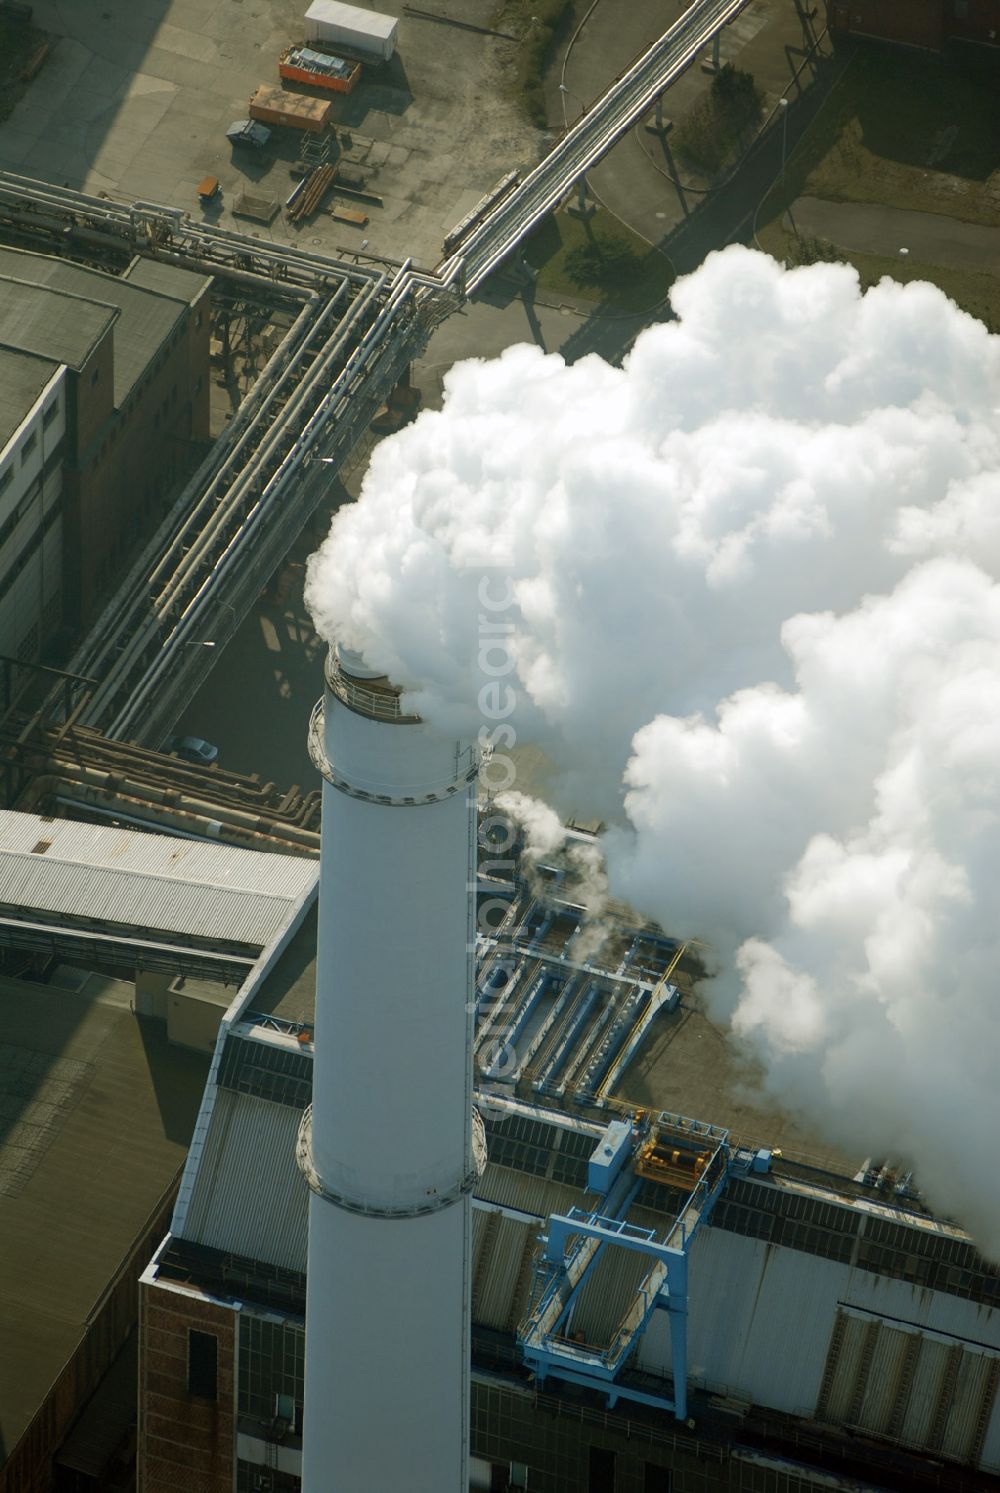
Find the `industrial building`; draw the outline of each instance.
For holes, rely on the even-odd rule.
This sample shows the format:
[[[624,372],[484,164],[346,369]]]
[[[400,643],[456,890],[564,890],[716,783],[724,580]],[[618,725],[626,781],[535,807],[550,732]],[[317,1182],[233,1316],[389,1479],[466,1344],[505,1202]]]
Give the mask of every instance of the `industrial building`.
[[[479,898],[500,904],[475,939],[461,940],[472,906],[452,873],[469,845],[468,760],[459,744],[428,744],[388,682],[346,656],[332,658],[310,739],[329,794],[320,901],[309,891],[270,956],[251,970],[224,1017],[171,1226],[141,1278],[139,1464],[143,1492],[449,1486],[540,1489],[545,1493],[832,1489],[1000,1488],[1000,1278],[959,1227],[930,1213],[912,1184],[861,1158],[844,1158],[779,1115],[747,1105],[745,1079],[701,1010],[670,939],[611,907],[599,940],[574,892],[568,858],[504,871],[487,827],[481,832]],[[475,1016],[474,1122],[470,1130],[460,1054]],[[471,1379],[443,1353],[464,1335],[465,1301],[471,1322]],[[454,1412],[466,1399],[471,1440],[464,1472]],[[464,959],[477,950],[476,998],[463,1008]],[[450,1429],[439,1441],[420,1435],[419,1417]],[[443,1003],[427,1030],[418,1019],[426,1001]]]
[[[1000,45],[1000,0],[827,0],[828,25],[834,36],[850,36],[940,52],[952,42],[993,47]]]
[[[134,1450],[137,1279],[169,1225],[181,1169],[196,1120],[219,1021],[239,984],[290,933],[315,888],[316,862],[29,814],[0,812],[0,1488],[6,1493],[103,1486],[117,1452]]]
[[[177,476],[191,464],[191,444],[209,439],[209,277],[136,256],[120,276],[47,255],[0,247],[0,653],[30,663],[46,656],[46,646],[63,625],[72,629],[92,619],[126,561],[163,515],[165,501]]]

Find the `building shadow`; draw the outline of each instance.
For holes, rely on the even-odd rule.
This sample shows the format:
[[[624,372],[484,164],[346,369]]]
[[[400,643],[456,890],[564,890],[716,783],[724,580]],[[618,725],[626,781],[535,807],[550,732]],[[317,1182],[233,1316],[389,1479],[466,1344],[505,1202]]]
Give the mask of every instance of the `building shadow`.
[[[336,96],[335,117],[337,124],[363,132],[364,121],[371,114],[403,115],[412,104],[414,99],[404,61],[397,51],[391,60],[375,69],[364,65],[361,81],[351,94]]]
[[[0,119],[0,167],[79,188],[92,167],[123,106],[131,100],[131,81],[145,69],[171,6],[171,0],[144,0],[141,6],[129,0],[105,0],[102,6],[81,3],[63,10],[53,6],[36,6],[32,24],[50,44],[46,60],[28,83],[19,87],[10,116]],[[35,126],[40,112],[51,116],[28,149],[24,138],[26,123]],[[79,26],[80,34],[73,35],[74,23]]]
[[[185,1148],[190,1142],[204,1090],[209,1061],[208,1055],[168,1041],[166,1020],[136,1014],[134,1018],[141,1042],[165,1138]],[[238,988],[234,985],[232,991],[234,998]]]

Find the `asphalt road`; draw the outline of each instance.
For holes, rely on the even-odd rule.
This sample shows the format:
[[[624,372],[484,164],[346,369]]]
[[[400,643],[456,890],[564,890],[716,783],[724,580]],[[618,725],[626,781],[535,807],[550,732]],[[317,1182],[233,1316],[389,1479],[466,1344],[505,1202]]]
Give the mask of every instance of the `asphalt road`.
[[[797,231],[804,236],[821,237],[846,250],[894,256],[905,246],[914,259],[926,264],[993,272],[1000,261],[1000,228],[970,223],[942,215],[894,208],[879,204],[839,203],[803,196],[795,201],[790,209]]]

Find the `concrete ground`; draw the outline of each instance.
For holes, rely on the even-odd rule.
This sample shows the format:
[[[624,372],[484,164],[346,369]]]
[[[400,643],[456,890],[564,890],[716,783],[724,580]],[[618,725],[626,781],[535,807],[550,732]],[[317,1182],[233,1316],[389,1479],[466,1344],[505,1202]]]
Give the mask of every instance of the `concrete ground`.
[[[994,273],[1000,260],[1000,228],[970,223],[942,215],[894,208],[876,204],[832,202],[811,197],[801,197],[795,201],[786,217],[790,216],[799,235],[824,239],[848,251],[896,256],[904,246],[919,263]]]
[[[277,60],[285,45],[301,40],[303,0],[34,0],[35,22],[57,39],[49,59],[0,131],[0,167],[126,201],[147,200],[184,208],[193,216],[281,242],[301,241],[329,252],[367,252],[432,265],[440,258],[442,237],[505,171],[538,158],[539,136],[508,98],[501,67],[506,43],[490,33],[495,0],[442,0],[431,9],[462,21],[461,26],[401,15],[398,54],[384,70],[366,74],[354,95],[334,98],[336,120],[350,131],[349,159],[365,173],[366,189],[384,198],[363,230],[337,223],[322,213],[300,228],[286,223],[282,212],[268,225],[233,216],[233,203],[243,190],[282,205],[295,184],[289,172],[300,151],[299,132],[280,130],[262,159],[231,150],[224,136],[228,124],[246,114],[248,100],[259,82],[278,83]],[[207,173],[219,177],[222,202],[205,211],[196,201],[195,186]]]
[[[401,12],[398,54],[384,70],[366,73],[354,95],[333,98],[345,154],[382,206],[339,200],[370,215],[364,228],[338,223],[322,212],[303,225],[289,225],[280,210],[268,224],[233,215],[242,192],[282,207],[296,181],[290,171],[302,149],[299,132],[279,130],[262,158],[232,150],[224,136],[228,124],[245,114],[249,97],[260,82],[277,82],[277,59],[285,45],[301,38],[302,0],[35,0],[35,20],[56,39],[50,58],[0,131],[0,167],[126,201],[155,201],[186,209],[193,217],[280,242],[301,242],[332,254],[381,256],[431,266],[440,258],[443,236],[507,170],[533,166],[564,126],[682,12],[681,0],[578,0],[576,12],[586,23],[570,32],[550,70],[547,88],[552,129],[538,132],[523,116],[510,87],[512,44],[492,29],[497,0],[436,0],[433,20]],[[690,219],[703,194],[689,184],[678,190],[668,142],[638,125],[591,174],[591,185],[604,203],[651,242],[661,242]],[[753,71],[773,107],[802,61],[803,25],[793,0],[753,0],[722,36],[721,56]],[[671,88],[663,101],[666,114],[679,119],[711,82],[695,63]],[[196,201],[195,186],[206,174],[219,177],[222,197],[206,210]]]

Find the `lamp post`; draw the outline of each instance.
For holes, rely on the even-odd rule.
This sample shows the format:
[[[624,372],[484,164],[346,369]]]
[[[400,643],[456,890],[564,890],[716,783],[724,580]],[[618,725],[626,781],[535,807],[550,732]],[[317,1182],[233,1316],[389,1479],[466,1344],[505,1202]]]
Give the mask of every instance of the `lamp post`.
[[[579,104],[580,108],[580,118],[586,113],[586,107],[581,98],[571,91],[563,81],[558,84],[559,90],[563,96],[562,104],[564,119],[564,126],[568,127],[568,121],[566,105],[567,98],[573,98],[575,102]]]

